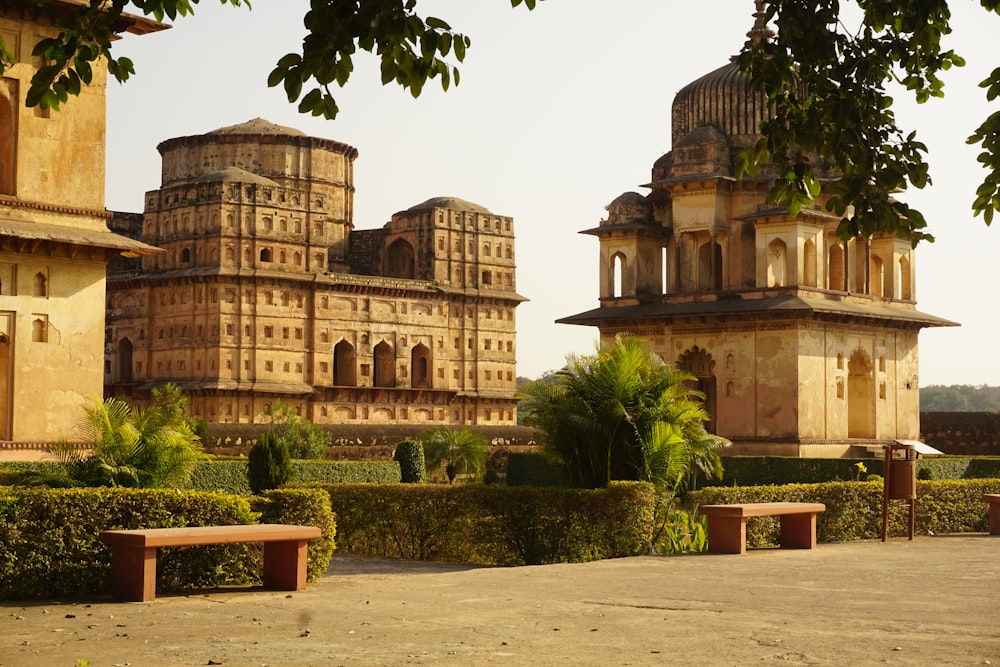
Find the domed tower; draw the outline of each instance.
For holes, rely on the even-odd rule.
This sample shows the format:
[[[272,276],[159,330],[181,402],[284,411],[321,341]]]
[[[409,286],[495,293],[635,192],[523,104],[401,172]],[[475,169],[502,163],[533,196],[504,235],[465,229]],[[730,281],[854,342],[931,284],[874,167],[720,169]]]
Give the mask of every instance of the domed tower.
[[[840,218],[825,212],[826,193],[821,192],[814,207],[793,214],[768,204],[767,195],[775,173],[765,165],[756,176],[736,178],[735,157],[761,139],[760,125],[769,115],[767,100],[732,61],[681,88],[672,103],[672,150],[652,164],[651,194],[624,193],[609,205],[607,219],[585,232],[600,238],[600,307],[557,321],[599,327],[602,340],[611,343],[617,333],[640,334],[664,360],[695,375],[711,417],[709,429],[734,441],[732,453],[819,456],[857,454],[897,438],[919,437],[917,334],[921,327],[953,324],[915,310],[913,249],[907,240],[887,235],[845,241],[836,236]],[[774,35],[764,23],[763,2],[758,1],[750,40],[765,40]]]

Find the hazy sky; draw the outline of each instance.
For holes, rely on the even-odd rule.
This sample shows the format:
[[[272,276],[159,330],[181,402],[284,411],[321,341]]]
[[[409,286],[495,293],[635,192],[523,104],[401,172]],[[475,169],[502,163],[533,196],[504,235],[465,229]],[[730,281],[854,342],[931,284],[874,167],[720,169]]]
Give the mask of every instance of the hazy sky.
[[[141,37],[127,35],[114,48],[135,61],[138,74],[124,86],[109,82],[107,204],[111,210],[142,211],[144,193],[160,186],[159,141],[196,134],[259,117],[357,147],[355,227],[361,229],[380,227],[395,213],[434,196],[457,196],[515,220],[518,292],[531,300],[518,307],[518,374],[530,377],[561,367],[568,352],[591,353],[597,337],[596,328],[556,325],[553,320],[598,306],[598,241],[577,231],[596,226],[615,196],[649,181],[651,164],[670,148],[670,107],[674,94],[688,83],[722,65],[739,50],[752,23],[751,0],[703,0],[683,3],[657,0],[545,0],[532,12],[511,8],[508,0],[418,0],[422,13],[439,16],[472,38],[459,86],[445,93],[432,81],[417,101],[396,85],[381,87],[376,59],[365,54],[356,57],[354,77],[336,96],[342,112],[335,122],[299,115],[280,90],[266,88],[266,77],[276,60],[300,45],[307,0],[254,0],[252,12],[203,0],[195,16],[179,20],[172,29]],[[925,329],[920,338],[921,384],[1000,384],[1000,356],[994,349],[1000,323],[996,269],[1000,263],[1000,229],[989,230],[969,209],[982,171],[965,139],[998,104],[989,104],[976,84],[1000,63],[1000,19],[978,8],[978,2],[953,2],[955,33],[949,44],[969,61],[965,68],[947,73],[946,98],[921,105],[899,103],[896,117],[929,145],[933,186],[901,197],[923,211],[938,241],[919,245],[916,264],[918,309],[962,324],[961,328]]]

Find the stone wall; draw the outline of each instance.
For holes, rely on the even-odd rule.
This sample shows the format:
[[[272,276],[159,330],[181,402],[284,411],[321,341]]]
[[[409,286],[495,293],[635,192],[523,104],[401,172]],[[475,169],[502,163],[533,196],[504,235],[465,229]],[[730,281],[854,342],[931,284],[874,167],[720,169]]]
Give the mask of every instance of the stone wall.
[[[332,442],[327,458],[338,460],[370,460],[391,459],[397,443],[405,439],[415,439],[430,428],[426,426],[399,424],[345,425],[325,428],[332,433]],[[255,439],[269,427],[264,424],[213,424],[208,424],[208,436],[205,440],[205,447],[208,452],[218,455],[246,455]],[[502,427],[474,426],[469,429],[488,438],[491,450],[528,451],[537,449],[537,431],[523,426]]]
[[[949,455],[983,455],[1000,456],[1000,413],[968,412],[922,412],[920,416],[921,420],[921,440]]]

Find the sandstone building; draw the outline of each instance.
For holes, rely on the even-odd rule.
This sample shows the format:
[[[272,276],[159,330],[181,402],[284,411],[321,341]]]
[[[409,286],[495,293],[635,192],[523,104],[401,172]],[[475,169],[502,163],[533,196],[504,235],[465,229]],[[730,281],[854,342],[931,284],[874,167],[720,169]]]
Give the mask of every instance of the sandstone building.
[[[649,195],[627,192],[610,203],[607,219],[585,233],[598,237],[600,245],[600,305],[596,309],[564,318],[558,322],[599,327],[602,342],[623,331],[641,336],[667,362],[695,374],[711,417],[709,429],[735,442],[729,453],[804,456],[839,456],[891,441],[919,437],[918,334],[920,328],[953,324],[915,310],[915,256],[909,240],[888,235],[842,241],[836,234],[839,218],[825,212],[826,195],[820,194],[815,207],[793,216],[766,203],[770,181],[765,169],[758,178],[735,179],[734,156],[757,141],[767,103],[732,62],[681,88],[672,105],[672,150],[653,163]],[[759,15],[751,38],[760,39],[769,35]]]
[[[6,3],[0,14],[0,39],[15,61],[4,68],[0,89],[0,442],[43,443],[72,438],[84,404],[103,392],[102,351],[104,336],[105,272],[107,256],[156,250],[109,231],[104,203],[105,173],[105,69],[95,65],[92,82],[58,112],[25,105],[31,78],[43,62],[30,54],[38,40],[58,34],[57,21],[80,2],[50,1],[42,9],[29,2]],[[160,24],[137,17],[125,17],[121,30],[141,35],[161,28]]]
[[[169,380],[189,395],[192,413],[214,423],[255,423],[278,398],[317,424],[374,422],[515,425],[515,309],[523,299],[516,293],[513,220],[461,199],[437,197],[397,213],[382,229],[354,230],[353,216],[355,147],[258,120],[161,143],[162,185],[146,195],[144,214],[119,216],[114,223],[123,232],[166,250],[164,255],[119,263],[109,274],[105,375],[107,394],[140,393]]]

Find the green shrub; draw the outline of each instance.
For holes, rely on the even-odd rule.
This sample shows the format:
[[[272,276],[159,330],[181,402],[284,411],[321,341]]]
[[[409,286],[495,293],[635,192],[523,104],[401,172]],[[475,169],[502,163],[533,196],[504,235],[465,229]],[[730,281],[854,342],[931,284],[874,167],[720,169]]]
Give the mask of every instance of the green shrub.
[[[541,453],[524,452],[520,453],[512,452],[508,455],[506,482],[508,486],[527,486],[560,487],[569,486],[568,477],[563,466],[551,460]]]
[[[60,597],[106,593],[110,590],[111,549],[97,540],[101,530],[259,523],[248,499],[230,494],[187,491],[110,488],[53,489],[0,487],[0,600]],[[230,544],[158,549],[157,559],[157,590],[178,591],[207,587],[260,584],[262,547],[258,544]],[[326,494],[313,490],[285,489],[268,492],[263,499],[253,499],[269,522],[315,525],[323,529],[323,537],[309,544],[309,575],[312,580],[325,572],[335,536]]]
[[[246,499],[226,494],[113,488],[46,489],[18,489],[7,487],[0,491],[0,599],[18,599],[69,596],[107,592],[110,588],[111,549],[98,541],[98,532],[108,529],[256,523],[257,518]],[[157,586],[159,590],[181,590],[194,587],[244,584],[259,580],[252,569],[253,561],[246,545],[233,544],[207,547],[162,549],[158,555]]]
[[[336,522],[330,507],[330,499],[328,494],[320,488],[286,488],[266,491],[259,497],[255,497],[251,502],[255,510],[260,512],[260,522],[315,526],[320,528],[323,533],[322,538],[309,541],[308,552],[308,581],[314,581],[323,576],[328,569],[331,557],[335,549]]]
[[[496,565],[508,565],[582,561],[639,554],[647,549],[653,526],[654,488],[649,484],[623,481],[600,490],[461,485],[457,486],[419,485],[340,485],[323,487],[329,494],[338,525],[337,539],[340,552],[358,555]]]
[[[745,487],[711,487],[689,494],[694,505],[784,501],[825,503],[826,511],[817,515],[817,541],[833,542],[881,538],[883,482],[868,481]],[[940,480],[918,482],[915,518],[915,534],[942,534],[986,531],[988,526],[988,506],[981,498],[983,494],[1000,492],[1000,479],[979,479],[975,480]],[[747,545],[756,547],[777,545],[779,519],[775,517],[750,517],[747,521]],[[907,535],[908,503],[892,500],[889,513],[889,536]]]
[[[702,486],[747,486],[777,484],[816,483],[854,480],[857,475],[857,464],[862,462],[870,475],[883,475],[884,458],[841,458],[835,459],[759,456],[723,456],[724,474],[722,480],[705,480]],[[945,457],[920,458],[917,462],[917,472],[921,479],[949,480],[981,478],[1000,478],[1000,458]]]
[[[423,447],[420,442],[412,440],[403,440],[397,444],[394,454],[394,460],[399,463],[402,483],[423,483],[426,479],[425,460]]]
[[[291,477],[291,472],[289,452],[286,443],[278,440],[274,430],[267,430],[251,448],[248,455],[247,476],[249,487],[254,494],[259,494],[264,491],[277,488],[288,482]]]
[[[269,406],[264,410],[264,414],[274,426],[272,428],[278,441],[285,445],[293,459],[325,459],[330,442],[330,434],[326,431],[305,418],[298,415],[295,408],[284,403],[279,398],[273,406]]]
[[[394,461],[342,461],[294,460],[291,461],[292,479],[299,483],[319,482],[336,484],[343,483],[399,483],[401,477],[399,464]],[[191,487],[200,490],[219,490],[248,496],[251,492],[248,482],[248,460],[218,460],[202,462],[194,470],[191,481]]]

